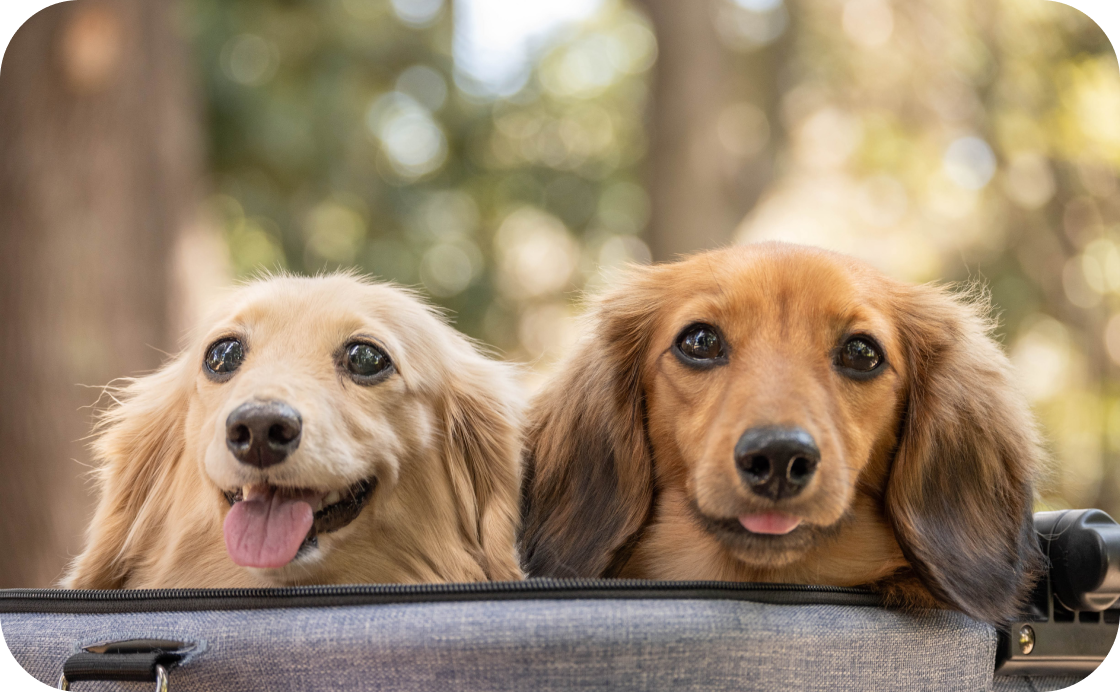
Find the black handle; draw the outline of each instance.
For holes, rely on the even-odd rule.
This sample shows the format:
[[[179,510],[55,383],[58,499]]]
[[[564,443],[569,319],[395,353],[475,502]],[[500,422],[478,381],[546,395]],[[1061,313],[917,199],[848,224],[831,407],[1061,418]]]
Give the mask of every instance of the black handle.
[[[1050,560],[1050,580],[1053,593],[1068,610],[1100,612],[1109,608],[1120,598],[1120,526],[1105,512],[1095,509],[1038,512],[1035,516],[1035,527],[1040,539],[1040,547]]]
[[[1081,675],[1090,674],[1110,652],[1120,626],[1120,609],[1112,608],[1120,596],[1120,527],[1107,513],[1094,509],[1036,512],[1034,521],[1040,547],[1048,559],[1048,569],[1036,586],[1024,611],[1019,618],[1001,631],[997,656],[996,675]]]

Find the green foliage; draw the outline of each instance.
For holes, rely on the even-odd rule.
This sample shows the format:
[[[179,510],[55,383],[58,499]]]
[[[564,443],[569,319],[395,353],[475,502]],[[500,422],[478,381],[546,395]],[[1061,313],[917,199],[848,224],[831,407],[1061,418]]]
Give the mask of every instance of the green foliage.
[[[528,84],[510,100],[474,96],[457,86],[452,55],[453,24],[450,5],[415,3],[440,8],[428,21],[407,21],[388,0],[342,0],[310,2],[194,0],[192,22],[206,93],[215,194],[211,206],[224,228],[236,271],[243,275],[276,265],[305,274],[351,266],[405,284],[416,284],[453,314],[459,328],[518,357],[532,359],[555,353],[569,339],[566,295],[597,277],[602,259],[615,263],[642,256],[645,247],[637,237],[648,214],[648,200],[633,178],[644,151],[645,74],[656,52],[645,20],[620,4],[606,3],[590,21],[569,31],[541,52]]]

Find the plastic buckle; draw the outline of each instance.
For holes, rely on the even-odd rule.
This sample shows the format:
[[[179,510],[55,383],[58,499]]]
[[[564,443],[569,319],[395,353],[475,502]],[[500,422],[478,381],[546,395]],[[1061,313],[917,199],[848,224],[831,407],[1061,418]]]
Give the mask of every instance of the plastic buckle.
[[[156,681],[156,692],[168,692],[168,684],[169,680],[168,671],[161,665],[157,664],[155,668],[157,678]],[[57,687],[57,689],[64,690],[70,690],[70,683],[63,672],[60,676]]]
[[[168,692],[169,670],[179,663],[195,645],[191,642],[187,642],[153,638],[118,641],[87,646],[65,660],[57,685],[57,689],[68,690],[78,681],[111,681],[156,682],[156,692]]]

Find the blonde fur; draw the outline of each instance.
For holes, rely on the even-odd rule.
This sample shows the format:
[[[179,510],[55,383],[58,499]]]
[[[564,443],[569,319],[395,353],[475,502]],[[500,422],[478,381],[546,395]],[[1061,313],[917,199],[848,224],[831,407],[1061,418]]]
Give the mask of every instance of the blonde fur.
[[[63,578],[64,587],[87,589],[271,586],[314,583],[455,582],[521,579],[514,543],[517,520],[521,398],[511,366],[487,358],[407,290],[345,274],[314,278],[272,276],[240,287],[227,298],[188,347],[156,373],[129,381],[118,393],[119,404],[104,413],[94,444],[100,500],[88,532],[87,545]],[[283,487],[341,490],[368,478],[377,478],[371,501],[349,525],[318,537],[319,548],[279,569],[244,568],[233,563],[224,547],[222,525],[230,506],[223,493],[260,481]],[[236,405],[252,400],[280,399],[299,410],[304,422],[299,448],[284,462],[262,470],[238,463],[225,447],[225,419]],[[356,384],[340,370],[338,355],[351,338],[359,334],[378,341],[393,362],[396,372],[373,387]],[[246,360],[230,379],[218,383],[203,373],[203,360],[211,343],[235,335],[246,343]]]

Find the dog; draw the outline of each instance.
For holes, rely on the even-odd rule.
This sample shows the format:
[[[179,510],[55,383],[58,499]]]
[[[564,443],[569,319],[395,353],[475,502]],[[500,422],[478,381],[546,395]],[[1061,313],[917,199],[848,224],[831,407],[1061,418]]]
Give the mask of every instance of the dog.
[[[903,284],[854,259],[822,250],[778,242],[708,251],[674,263],[639,268],[596,302],[569,358],[530,404],[525,443],[526,463],[520,543],[528,576],[748,581],[872,587],[890,603],[912,608],[949,607],[994,624],[1016,615],[1042,563],[1032,524],[1032,485],[1045,455],[1026,400],[1015,389],[1010,364],[993,338],[984,295],[955,295],[943,287]]]
[[[86,548],[73,562],[61,585],[75,589],[261,587],[305,584],[459,582],[521,579],[515,544],[520,478],[520,427],[523,408],[514,366],[489,359],[408,290],[348,274],[312,278],[276,275],[233,290],[193,344],[155,373],[129,381],[117,394],[120,403],[103,414],[94,443],[100,499],[88,532]]]

